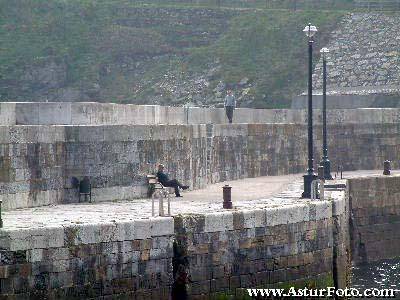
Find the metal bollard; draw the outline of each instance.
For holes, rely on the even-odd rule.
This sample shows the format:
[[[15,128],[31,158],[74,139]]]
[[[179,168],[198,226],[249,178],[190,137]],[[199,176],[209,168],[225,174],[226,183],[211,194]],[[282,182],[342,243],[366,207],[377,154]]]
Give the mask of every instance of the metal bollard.
[[[311,184],[311,200],[313,200],[320,199],[322,202],[324,199],[324,181],[320,179],[315,179],[317,180],[313,180]]]
[[[319,198],[322,202],[324,199],[324,189],[325,177],[325,173],[324,166],[318,166],[318,170],[319,186]]]
[[[232,187],[228,186],[230,185],[226,185],[224,186],[223,187],[223,208],[226,209],[232,209],[231,192]]]
[[[153,193],[152,198],[152,215],[154,218],[155,214],[155,198],[157,194],[158,203],[159,207],[158,209],[159,211],[159,216],[165,216],[164,207],[164,198],[167,198],[167,202],[168,208],[167,206],[168,212],[167,216],[171,216],[170,194],[168,191],[162,190],[160,192],[160,190]]]
[[[311,184],[311,200],[315,200],[317,199],[324,200],[324,181],[325,183],[324,174],[324,167],[322,166],[318,166],[318,179],[313,180]]]
[[[325,181],[324,180],[324,166],[318,166],[318,179]]]
[[[164,216],[164,202],[163,200],[165,196],[164,193],[161,193],[161,197],[159,197],[159,216]]]
[[[343,165],[342,167],[341,165],[337,167],[337,170],[335,178],[336,180],[336,176],[337,178],[339,171],[340,173],[340,179],[343,179]]]
[[[384,163],[384,168],[383,175],[390,175],[391,173],[391,162],[389,160],[385,160]]]
[[[315,200],[318,199],[318,187],[319,179],[316,179],[311,182],[311,200]]]

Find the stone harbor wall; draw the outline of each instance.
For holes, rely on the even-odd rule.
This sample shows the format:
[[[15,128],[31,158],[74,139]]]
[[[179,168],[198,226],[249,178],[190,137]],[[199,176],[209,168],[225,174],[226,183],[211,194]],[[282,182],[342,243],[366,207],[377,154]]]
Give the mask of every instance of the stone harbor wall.
[[[3,202],[3,210],[27,207],[33,207],[58,203],[78,202],[78,189],[72,185],[73,178],[81,179],[85,176],[89,176],[92,184],[93,201],[108,201],[146,197],[147,192],[146,175],[155,171],[158,163],[164,163],[170,175],[183,181],[195,189],[203,187],[207,184],[250,177],[299,173],[305,172],[307,161],[307,125],[285,124],[225,124],[215,125],[131,125],[87,126],[0,126],[0,175],[1,187],[0,192]],[[329,154],[334,172],[340,165],[345,170],[370,169],[382,169],[384,159],[393,161],[393,168],[399,168],[400,138],[398,124],[346,124],[329,126]],[[322,145],[321,126],[315,126],[315,168],[320,159]]]
[[[6,230],[0,228],[0,277],[1,295],[7,299],[114,299],[118,297],[127,297],[135,299],[169,299],[174,275],[180,264],[185,265],[193,280],[189,293],[196,299],[208,299],[209,295],[229,294],[243,295],[243,288],[262,286],[284,287],[305,285],[309,287],[344,286],[348,273],[348,266],[337,262],[346,256],[347,241],[345,236],[338,235],[333,227],[345,225],[337,222],[346,215],[345,198],[342,192],[333,200],[312,202],[266,209],[225,211],[218,213],[132,220],[92,224],[75,224],[67,223],[62,226]],[[334,274],[342,274],[341,278]]]
[[[1,187],[0,192],[3,202],[2,208],[6,210],[22,207],[27,207],[47,205],[62,202],[63,196],[63,190],[65,183],[65,133],[64,128],[52,126],[43,127],[25,126],[0,126],[0,181]]]
[[[352,259],[357,264],[398,257],[400,256],[400,176],[382,176],[348,179],[348,189],[351,213],[351,231]]]
[[[284,124],[253,124],[246,126],[239,124],[228,126],[214,126],[212,143],[213,154],[209,178],[210,182],[216,182],[241,178],[271,175],[280,175],[294,173],[300,173],[304,171],[306,167],[307,158],[306,143],[306,129],[304,125]]]
[[[306,125],[284,124],[252,124],[246,125],[239,124],[235,125],[218,125],[214,126],[212,142],[212,162],[209,166],[208,177],[208,182],[216,182],[235,179],[239,178],[300,173],[306,170],[308,154],[307,149],[307,129]],[[398,135],[400,128],[398,124],[363,124],[359,125],[351,124],[342,125],[332,125],[328,127],[328,143],[329,155],[332,165],[332,173],[340,166],[345,170],[382,169],[384,160],[388,159],[392,161],[393,168],[399,168],[400,139]],[[315,126],[314,151],[314,169],[322,156],[322,126]]]
[[[244,296],[247,288],[274,288],[305,287],[314,288],[332,286],[343,288],[349,286],[350,254],[356,263],[399,256],[398,212],[399,176],[379,176],[349,179],[347,191],[328,191],[325,201],[300,200],[297,204],[284,204],[274,207],[226,210],[212,213],[184,215],[88,224],[69,223],[35,228],[0,229],[0,284],[2,297],[6,299],[20,298],[25,299],[114,299],[118,297],[129,297],[137,299],[169,299],[175,272],[181,264],[187,269],[193,282],[189,286],[189,293],[193,299],[206,299],[226,295]]]
[[[340,94],[328,93],[326,102],[328,111],[328,116],[332,116],[332,110],[345,112],[351,110],[366,108],[372,109],[375,108],[384,108],[397,110],[396,108],[400,107],[400,97],[396,94],[380,94],[376,93],[372,94],[356,94],[358,93],[349,91],[347,94]],[[304,94],[294,97],[291,107],[293,109],[306,109],[308,106],[308,96]],[[318,94],[313,94],[313,109],[321,109],[323,106],[322,92],[317,91]],[[318,118],[320,118],[320,114],[318,114]],[[378,115],[374,116],[378,118]]]
[[[176,240],[181,257],[181,261],[186,262],[193,281],[190,292],[193,299],[208,299],[208,297],[228,294],[240,297],[247,292],[242,288],[257,287],[263,287],[286,288],[292,286],[324,287],[336,285],[342,287],[346,286],[347,278],[347,235],[336,235],[335,226],[346,226],[340,222],[346,219],[345,201],[344,197],[337,201],[325,201],[266,209],[215,213],[213,214],[175,217]]]
[[[4,102],[0,103],[0,124],[3,125],[16,125],[16,109],[17,103],[7,103]]]
[[[172,273],[173,244],[174,238],[174,222],[172,218],[138,220],[121,223],[107,223],[84,225],[70,224],[63,227],[45,228],[34,228],[17,231],[0,230],[0,293],[2,299],[113,299],[117,297],[127,297],[135,299],[168,299],[173,278]]]
[[[152,105],[129,105],[83,102],[74,103],[62,102],[53,103],[39,102],[30,102],[7,103],[2,102],[0,106],[0,125],[145,125],[168,124],[221,124],[228,122],[223,108],[176,107]],[[307,110],[298,108],[305,108],[305,102],[297,101],[292,109],[259,109],[239,108],[234,111],[234,123],[290,123],[303,124],[307,123]],[[327,113],[327,121],[332,124],[351,123],[397,123],[400,119],[400,109],[329,109]],[[322,123],[322,118],[321,110],[315,109],[313,118],[315,123]],[[352,101],[346,98],[340,99],[350,105]],[[314,106],[321,107],[318,101],[314,101]],[[328,107],[334,102],[329,98]],[[353,106],[342,106],[349,108]]]
[[[0,126],[1,135],[0,148],[0,169],[1,193],[4,210],[25,207],[32,207],[60,203],[78,202],[78,190],[73,184],[73,177],[82,180],[84,176],[89,176],[92,186],[92,201],[106,201],[136,198],[146,196],[147,192],[146,175],[154,172],[157,163],[164,162],[172,177],[182,178],[195,189],[206,185],[205,160],[206,141],[205,126],[200,125],[186,126],[135,126]]]
[[[136,125],[134,126],[100,126],[66,127],[65,149],[66,153],[65,166],[65,178],[67,182],[65,189],[64,201],[71,202],[76,202],[76,189],[67,183],[73,177],[81,178],[85,176],[90,177],[94,189],[93,194],[94,201],[105,201],[145,197],[147,193],[147,186],[146,175],[156,172],[157,163],[164,163],[172,178],[179,178],[196,190],[206,185],[206,145],[205,126],[200,125],[188,126],[176,125],[146,126]]]
[[[384,160],[391,160],[393,168],[400,168],[399,159],[400,141],[397,135],[400,129],[399,124],[364,124],[356,125],[354,124],[344,125],[345,126],[335,125],[328,127],[328,140],[329,158],[332,163],[332,171],[336,170],[340,166],[345,170],[382,169]],[[317,162],[322,156],[322,127],[315,127],[315,132],[317,137],[314,154]]]

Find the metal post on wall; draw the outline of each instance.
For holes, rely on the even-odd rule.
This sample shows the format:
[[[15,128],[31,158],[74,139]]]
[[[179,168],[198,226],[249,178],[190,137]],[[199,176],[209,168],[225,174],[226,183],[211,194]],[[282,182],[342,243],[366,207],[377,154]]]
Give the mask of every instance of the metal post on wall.
[[[303,198],[311,198],[311,184],[316,178],[313,167],[313,123],[312,116],[313,112],[312,99],[312,57],[313,35],[317,32],[317,28],[309,23],[304,29],[303,31],[308,38],[308,53],[309,57],[308,64],[308,122],[308,167],[307,174],[303,175],[304,181],[304,190],[302,194]]]
[[[383,175],[390,175],[391,173],[391,162],[389,160],[385,160],[384,163],[384,168]]]
[[[323,61],[323,95],[322,99],[323,101],[322,105],[323,129],[323,156],[319,166],[324,166],[324,179],[330,180],[332,179],[331,172],[330,162],[328,157],[327,134],[327,119],[326,112],[327,108],[326,101],[326,97],[327,75],[327,56],[329,52],[329,49],[324,47],[320,51]]]
[[[0,228],[4,227],[3,226],[2,215],[2,199],[0,199]]]
[[[230,185],[226,185],[224,186],[223,187],[223,208],[226,209],[232,209],[231,191],[232,187],[228,186]]]

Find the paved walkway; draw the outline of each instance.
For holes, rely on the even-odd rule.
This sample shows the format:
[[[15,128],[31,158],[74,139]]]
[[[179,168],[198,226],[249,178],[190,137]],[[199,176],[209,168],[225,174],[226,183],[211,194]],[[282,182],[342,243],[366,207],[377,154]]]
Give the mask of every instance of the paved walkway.
[[[171,198],[171,209],[172,215],[182,214],[215,212],[222,210],[222,186],[229,184],[232,188],[232,196],[233,204],[236,209],[249,209],[281,206],[308,201],[300,198],[302,189],[302,173],[293,175],[260,177],[215,184],[201,190],[190,191],[183,193],[183,198]],[[136,199],[129,201],[57,205],[3,212],[4,229],[13,230],[27,228],[59,226],[65,226],[73,224],[95,224],[107,222],[124,221],[151,217],[151,199]],[[343,173],[346,178],[364,175],[382,174],[382,170],[377,171],[367,171],[347,172]]]

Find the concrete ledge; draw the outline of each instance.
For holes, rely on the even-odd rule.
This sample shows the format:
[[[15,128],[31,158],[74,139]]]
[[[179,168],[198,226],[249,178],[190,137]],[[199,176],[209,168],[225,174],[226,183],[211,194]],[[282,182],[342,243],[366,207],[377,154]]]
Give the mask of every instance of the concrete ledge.
[[[1,248],[11,251],[16,251],[40,249],[57,248],[69,247],[81,245],[111,242],[130,240],[140,240],[164,236],[170,236],[174,234],[174,221],[172,217],[165,217],[161,218],[139,219],[129,221],[108,223],[104,222],[102,223],[82,224],[59,226],[49,226],[38,228],[30,228],[14,230],[8,230],[0,229],[0,234]]]
[[[0,102],[0,124],[5,125],[15,125],[16,123],[16,103],[6,103],[2,102],[1,104]]]
[[[351,235],[352,253],[352,259],[355,264],[359,264],[398,257],[400,254],[400,235],[398,230],[400,222],[400,176],[389,176],[382,175],[378,176],[369,176],[358,178],[353,178],[348,180],[348,187],[349,207],[351,207],[351,219],[353,225],[351,229],[354,233]]]
[[[87,211],[77,216],[66,210],[64,215],[49,226],[44,220],[31,228],[22,228],[20,223],[11,225],[10,218],[7,223],[10,229],[0,229],[0,278],[14,282],[24,281],[27,276],[37,283],[44,275],[51,279],[42,290],[48,293],[61,289],[78,289],[84,279],[87,286],[92,286],[91,278],[85,274],[96,274],[113,287],[106,295],[140,295],[142,290],[126,291],[127,286],[138,284],[137,278],[143,278],[139,285],[149,292],[149,297],[157,292],[160,287],[170,287],[173,281],[173,262],[187,261],[192,278],[190,294],[195,297],[201,289],[206,296],[212,292],[210,286],[223,292],[229,284],[244,288],[249,286],[255,273],[259,282],[270,282],[270,278],[288,285],[303,279],[318,278],[323,274],[331,281],[337,265],[338,249],[347,250],[344,239],[333,224],[333,216],[328,214],[330,203],[306,200],[288,196],[289,189],[282,198],[262,199],[243,202],[250,208],[226,210],[208,206],[208,213],[198,207],[199,213],[185,213],[169,217],[143,218],[144,206],[135,207],[130,203],[121,208],[122,203],[112,204],[108,207],[101,204],[85,205]],[[17,285],[8,291],[9,295],[19,294]],[[48,208],[48,220],[53,218],[54,209]],[[119,214],[111,212],[111,206],[119,207]],[[28,292],[35,290],[36,285],[29,285]],[[71,209],[76,209],[83,206],[75,205]],[[50,281],[60,279],[55,285]],[[310,218],[312,207],[315,213]],[[61,211],[63,207],[59,206],[55,209]],[[19,220],[19,214],[14,217]]]
[[[217,212],[219,213],[207,214],[205,216],[205,225],[204,232],[212,232],[229,230],[233,230],[233,213],[231,212]]]
[[[157,218],[137,219],[131,221],[90,223],[73,225],[49,226],[37,228],[15,229],[0,229],[0,239],[2,243],[2,247],[11,251],[29,250],[36,249],[69,247],[78,245],[140,239],[140,240],[163,236],[174,235],[174,217],[158,217]],[[336,208],[336,214],[332,214],[332,201],[317,201],[309,203],[286,205],[274,208],[257,209],[253,210],[249,209],[211,213],[204,214],[204,233],[223,232],[241,228],[249,229],[278,226],[332,218],[335,215],[339,215]],[[334,203],[342,205],[344,198],[336,198]],[[195,228],[199,229],[197,222],[203,222],[199,219],[193,219]],[[242,219],[241,225],[237,225],[238,218]],[[315,216],[311,215],[314,209]],[[185,227],[192,226],[186,223]]]
[[[227,124],[227,119],[223,108],[176,107],[152,105],[140,105],[85,102],[13,102],[0,104],[0,125],[7,125],[131,125],[138,124],[145,125],[168,124]],[[354,123],[397,123],[400,119],[400,108],[353,108],[349,109],[328,109],[327,118],[329,124]],[[286,123],[305,124],[307,120],[307,113],[305,109],[262,109],[236,108],[234,114],[234,123]],[[317,124],[322,122],[321,109],[314,109],[314,119]]]
[[[63,194],[63,190],[49,190],[45,191],[37,191],[33,198],[30,192],[21,192],[17,193],[1,194],[0,196],[3,202],[2,204],[2,208],[4,211],[17,209],[29,207],[37,207],[55,204],[58,204],[62,202]]]

